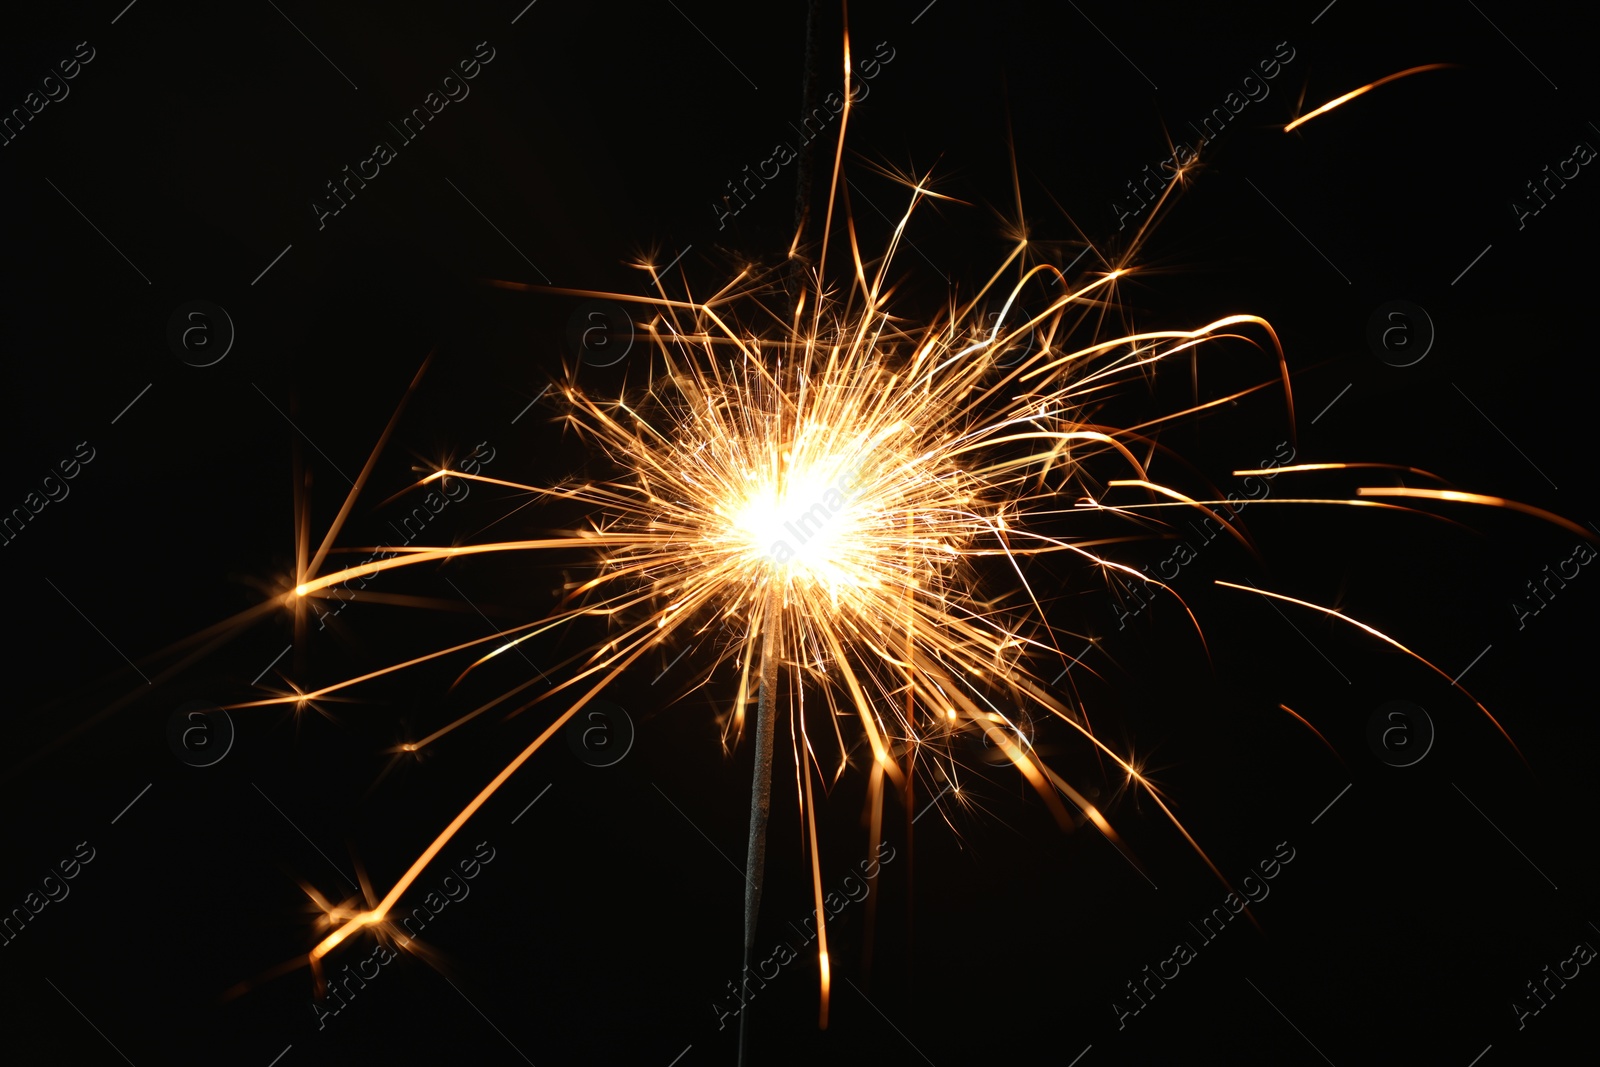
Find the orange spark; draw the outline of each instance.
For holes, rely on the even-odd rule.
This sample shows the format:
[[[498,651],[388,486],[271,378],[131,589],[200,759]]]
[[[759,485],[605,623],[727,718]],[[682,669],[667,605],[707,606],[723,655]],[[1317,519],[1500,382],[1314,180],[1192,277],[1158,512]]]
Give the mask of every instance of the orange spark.
[[[1337,97],[1285,126],[1284,133],[1290,132],[1304,123],[1368,92],[1387,83],[1415,74],[1432,70],[1449,68],[1456,65],[1447,63],[1431,63],[1410,68],[1391,74]]]

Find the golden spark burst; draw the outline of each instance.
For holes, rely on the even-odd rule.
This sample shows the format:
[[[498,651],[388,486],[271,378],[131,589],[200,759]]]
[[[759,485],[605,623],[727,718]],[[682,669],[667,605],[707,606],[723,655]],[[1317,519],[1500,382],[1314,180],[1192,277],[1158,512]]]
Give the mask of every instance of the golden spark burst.
[[[321,983],[322,959],[359,930],[407,943],[389,916],[429,863],[500,786],[615,680],[654,649],[693,642],[716,648],[707,675],[732,666],[739,679],[728,699],[724,742],[737,743],[751,702],[786,705],[797,741],[794,765],[807,833],[819,925],[822,1023],[826,1022],[830,980],[813,788],[850,768],[854,724],[869,749],[870,854],[880,841],[885,793],[924,780],[954,788],[961,776],[953,739],[983,736],[1018,770],[1064,826],[1086,820],[1121,849],[1107,816],[1034,753],[1014,709],[1038,710],[1065,724],[1144,792],[1220,880],[1222,876],[1135,762],[1097,738],[1083,709],[1042,679],[1074,663],[1026,572],[1031,558],[1065,555],[1091,568],[1171,588],[1095,551],[1112,539],[1073,536],[1073,521],[1090,515],[1127,520],[1142,537],[1160,507],[1197,508],[1235,536],[1226,501],[1197,499],[1152,481],[1141,459],[1159,425],[1267,388],[1281,388],[1293,435],[1289,366],[1272,326],[1253,314],[1227,314],[1194,330],[1118,331],[1118,283],[1133,271],[1149,219],[1117,257],[1074,279],[1043,259],[1018,224],[1012,250],[981,288],[930,320],[897,314],[891,268],[918,205],[941,198],[925,176],[899,175],[909,200],[880,257],[865,257],[847,209],[849,282],[830,289],[826,271],[851,103],[846,42],[846,91],[820,254],[798,301],[786,294],[792,270],[744,272],[705,300],[673,299],[651,265],[654,297],[583,293],[633,305],[651,356],[648,382],[610,398],[589,395],[571,378],[560,388],[565,422],[613,472],[601,479],[538,486],[439,469],[417,484],[459,477],[590,508],[590,526],[534,540],[390,549],[391,557],[318,574],[376,461],[376,450],[316,553],[301,544],[296,585],[282,600],[297,610],[352,578],[474,554],[591,550],[597,563],[551,616],[320,688],[230,706],[312,705],[352,686],[442,657],[478,651],[470,670],[526,640],[584,617],[605,618],[613,631],[603,643],[564,664],[572,672],[524,708],[564,693],[572,702],[454,816],[385,894],[335,905],[314,894],[329,931],[307,957]],[[1261,384],[1123,428],[1096,423],[1098,402],[1165,361],[1225,344],[1247,345],[1267,372]],[[1369,488],[1360,494],[1495,504],[1567,521],[1502,499],[1444,491]],[[1249,587],[1218,583],[1320,612],[1355,626],[1434,667],[1404,645],[1329,608]],[[524,684],[402,748],[414,753],[528,688]],[[1035,315],[1020,312],[1023,290],[1038,279],[1059,283],[1059,294]],[[1384,82],[1439,65],[1407,70],[1337,99],[1290,125],[1290,129]],[[1393,508],[1367,500],[1273,500]],[[1369,464],[1308,464],[1279,471],[1361,467]],[[1112,464],[1124,477],[1090,474]]]
[[[1059,533],[1064,513],[1116,513],[1082,486],[1084,463],[1113,456],[1133,484],[1189,500],[1153,483],[1130,445],[1143,436],[1095,425],[1087,406],[1116,383],[1178,353],[1252,333],[1288,375],[1270,325],[1254,316],[1232,314],[1193,331],[1152,331],[1071,346],[1066,338],[1096,326],[1114,305],[1119,266],[1074,286],[1048,263],[1023,268],[997,320],[983,314],[995,286],[1029,249],[1023,239],[985,287],[931,324],[910,324],[889,310],[892,249],[876,263],[854,258],[855,285],[835,296],[817,282],[780,333],[764,336],[733,317],[740,306],[762,306],[763,279],[744,277],[705,301],[637,300],[650,316],[639,324],[659,366],[640,395],[598,399],[568,383],[565,422],[618,470],[615,478],[545,488],[451,472],[447,474],[583,504],[594,511],[592,526],[546,539],[415,549],[299,582],[297,600],[375,572],[477,553],[582,548],[599,550],[595,574],[569,591],[569,607],[495,645],[489,656],[582,615],[616,619],[616,632],[540,700],[571,689],[577,699],[468,805],[385,896],[364,909],[332,909],[336,927],[311,954],[316,961],[361,927],[380,923],[439,849],[506,778],[622,672],[654,648],[727,630],[718,655],[739,668],[725,729],[741,732],[765,662],[779,666],[800,741],[797,773],[811,820],[811,777],[835,778],[850,760],[840,721],[856,722],[870,749],[874,849],[886,787],[905,786],[914,766],[941,783],[960,779],[948,742],[958,734],[984,734],[1034,786],[1063,825],[1073,821],[1062,798],[1114,840],[1110,824],[1087,798],[1036,759],[1003,707],[1043,705],[1155,795],[1137,767],[1097,739],[1082,715],[1049,691],[1040,674],[1070,664],[1022,566],[1030,557],[1064,553],[1106,570],[1138,573]],[[1032,318],[1011,315],[1018,292],[1038,274],[1062,281],[1062,294]],[[983,595],[978,565],[990,556],[1012,573],[1020,607]],[[251,703],[308,703],[416,660],[320,689]],[[931,191],[914,182],[898,235]],[[815,736],[813,707],[824,710],[831,736]],[[1031,351],[1009,368],[1002,364],[1031,339]]]

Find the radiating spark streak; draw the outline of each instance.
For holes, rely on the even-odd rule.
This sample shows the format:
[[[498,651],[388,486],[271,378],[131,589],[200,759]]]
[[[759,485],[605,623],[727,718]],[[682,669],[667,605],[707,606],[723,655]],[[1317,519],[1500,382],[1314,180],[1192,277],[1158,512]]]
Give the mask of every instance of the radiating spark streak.
[[[1218,579],[1214,583],[1223,587],[1252,593],[1275,600],[1279,600],[1325,614],[1364,631],[1415,659],[1448,681],[1474,704],[1495,727],[1526,765],[1526,759],[1508,733],[1492,713],[1467,690],[1456,682],[1445,672],[1424,657],[1394,639],[1372,627],[1349,617],[1333,609],[1278,593],[1246,585],[1240,585]]]
[[[836,198],[838,194],[842,158],[845,141],[845,131],[852,111],[851,74],[851,62],[848,29],[845,30],[843,42],[843,62],[844,80],[843,107],[840,114],[841,126],[836,145],[836,153],[824,219],[824,227],[816,271],[819,281],[818,288],[821,288],[820,278],[826,277],[826,265]],[[816,334],[822,311],[822,302],[819,298],[813,305],[812,335]]]
[[[1301,723],[1315,735],[1329,751],[1342,760],[1337,751],[1317,729],[1306,719],[1285,704],[1280,703],[1278,706]]]
[[[1194,504],[1221,506],[1249,503],[1253,506],[1293,504],[1300,505],[1325,505],[1347,507],[1364,507],[1403,511],[1435,518],[1441,517],[1400,505],[1384,504],[1377,501],[1318,498],[1285,498],[1271,497],[1250,501],[1195,498]],[[1192,507],[1188,502],[1156,502],[1149,502],[1117,505],[1114,509],[1107,505],[1102,505],[1104,510],[1129,511],[1147,510],[1167,508]]]
[[[395,409],[357,478],[352,484],[350,490],[322,542],[312,557],[304,574],[313,574],[320,568],[350,513],[356,500],[371,474],[384,448],[398,423],[407,403],[417,389],[432,359],[433,352],[424,359]]]
[[[1231,473],[1236,476],[1269,475],[1298,472],[1328,470],[1365,469],[1383,469],[1416,474],[1443,483],[1446,479],[1422,469],[1396,464],[1376,462],[1327,462],[1279,466],[1274,468],[1235,470]]]
[[[1125,574],[1130,577],[1157,587],[1171,595],[1184,609],[1194,626],[1209,659],[1209,650],[1205,644],[1204,635],[1199,623],[1193,612],[1179,594],[1168,585],[1137,570],[1130,566],[1099,558],[1085,551],[1082,546],[1053,540],[1049,541],[1063,549],[1078,553],[1097,566]],[[1058,647],[1051,646],[1048,650],[1059,656],[1064,655]]]
[[[552,491],[546,488],[530,486],[518,483],[444,468],[436,471],[397,492],[376,505],[379,509],[424,486],[445,478],[457,478],[464,481],[473,481],[501,486],[542,495],[551,495]]]
[[[308,597],[332,602],[381,604],[444,612],[483,613],[478,606],[456,599],[397,593],[386,593],[358,590],[331,591],[325,589],[307,593]],[[252,683],[259,682],[259,675]]]
[[[498,638],[506,635],[483,612],[479,607],[470,600],[466,596],[454,582],[446,577],[446,581],[461,596],[462,600],[488,624],[495,631]],[[517,649],[519,656],[544,680],[548,681],[547,677],[541,669],[520,650],[520,640],[511,642],[505,647]]]
[[[404,554],[393,558],[375,561],[349,568],[297,585],[293,591],[294,596],[303,597],[315,591],[346,580],[400,567],[488,552],[521,551],[535,549],[591,547],[640,543],[639,537],[608,537],[604,535],[584,535],[565,538],[432,548],[399,546],[388,549]],[[645,538],[666,544],[668,538]]]
[[[1134,857],[1128,854],[1128,849],[1124,848],[1121,841],[1107,833],[1106,839],[1128,865],[1142,878],[1150,883],[1150,887],[1159,893],[1162,891],[1162,886],[1155,885],[1155,882]],[[1045,768],[1045,773],[1050,775],[1051,781],[1056,781],[1056,773],[1049,768]],[[1094,816],[1099,816],[1099,811],[1094,811]]]
[[[1027,594],[1028,598],[1041,622],[1046,628],[1045,632],[1049,634],[1048,620],[1045,611],[1017,561],[1017,556],[1024,553],[1014,552],[1001,532],[996,531],[1002,545],[1003,553],[1017,576],[1021,587]],[[1053,634],[1051,634],[1052,649],[1058,656],[1062,654],[1061,648],[1055,646]]]
[[[1022,375],[1020,380],[1026,380],[1088,355],[1149,340],[1175,339],[1191,343],[1211,339],[1218,331],[1237,324],[1254,324],[1264,329],[1271,338],[1279,362],[1281,378],[1289,411],[1291,437],[1294,431],[1292,389],[1286,358],[1276,333],[1266,320],[1257,316],[1240,314],[1228,316],[1192,331],[1156,331],[1140,333],[1090,346],[1064,358],[1034,369]],[[1191,345],[1185,344],[1161,354],[1170,355]]]
[[[1197,404],[1139,423],[1123,428],[1119,431],[1124,436],[1133,437],[1141,431],[1170,422],[1175,422],[1193,415],[1229,404],[1241,398],[1275,386],[1278,383],[1269,381],[1202,403]]]
[[[318,969],[320,982],[320,961],[329,952],[349,936],[364,926],[383,921],[402,895],[455,834],[496,791],[507,780],[599,692],[598,686],[579,697],[567,711],[558,717],[481,790],[455,817],[414,862],[375,907],[354,917],[331,933],[311,950],[310,957],[314,969]],[[614,669],[604,682],[611,681],[644,652],[642,647],[631,657]]]
[[[1001,728],[980,712],[967,696],[956,689],[949,678],[945,678],[948,695],[968,713],[970,720],[978,724],[990,739],[1013,764],[1046,803],[1056,821],[1066,829],[1071,825],[1070,817],[1033,758],[1027,755],[1012,739],[1011,734]],[[938,671],[931,663],[923,667],[931,673]]]
[[[892,221],[889,215],[884,212],[853,182],[846,179],[848,188],[863,200],[886,221]],[[929,266],[948,280],[948,276],[938,268],[914,242],[908,242],[909,246],[918,253]]]
[[[1034,698],[1077,731],[1126,772],[1130,780],[1144,787],[1152,800],[1211,870],[1224,885],[1228,884],[1222,873],[1162,799],[1154,785],[1129,762],[1102,742],[1072,716],[1054,697],[1035,686],[1027,678],[1019,682]]]
[[[1249,542],[1237,528],[1221,516],[1211,511],[1192,498],[1167,487],[1141,479],[1118,479],[1107,482],[1108,487],[1136,486],[1173,499],[1200,510],[1212,519],[1216,520],[1222,528],[1230,532],[1247,550],[1251,549]]]
[[[502,633],[473,640],[435,652],[426,654],[307,692],[289,696],[284,696],[241,702],[225,705],[226,710],[278,705],[288,703],[304,703],[319,699],[337,691],[466,649],[504,638]],[[521,625],[514,629],[524,629],[541,625],[537,622]]]
[[[1400,487],[1362,487],[1357,490],[1358,497],[1402,497],[1474,504],[1499,507],[1520,512],[1557,525],[1592,541],[1600,542],[1600,538],[1576,523],[1550,511],[1503,497],[1449,490],[1431,490]]]
[[[1272,604],[1273,609],[1326,661],[1348,684],[1353,685],[1353,681],[1342,671],[1322,649],[1318,646],[1276,605]],[[1252,582],[1250,588],[1256,588]]]
[[[1409,68],[1386,76],[1333,99],[1290,123],[1284,127],[1284,133],[1290,132],[1308,121],[1387,83],[1412,75],[1428,71],[1449,68],[1456,65],[1447,63],[1430,63]]]

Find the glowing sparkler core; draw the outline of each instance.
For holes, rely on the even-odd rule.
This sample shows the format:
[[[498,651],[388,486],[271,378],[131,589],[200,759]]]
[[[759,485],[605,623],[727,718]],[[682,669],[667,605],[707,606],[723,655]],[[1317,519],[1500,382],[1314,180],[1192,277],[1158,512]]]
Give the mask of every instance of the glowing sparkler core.
[[[752,585],[768,577],[785,586],[796,583],[827,590],[836,607],[841,596],[903,582],[907,556],[954,554],[948,542],[952,533],[963,543],[962,531],[942,530],[939,515],[954,517],[966,502],[954,477],[929,482],[917,477],[918,457],[901,453],[896,447],[908,436],[902,421],[883,429],[870,441],[858,434],[853,442],[838,442],[825,426],[780,449],[777,472],[753,472],[713,510],[732,519],[725,536],[740,547]]]
[[[835,587],[851,577],[852,568],[838,562],[841,555],[849,555],[851,546],[872,524],[872,517],[861,513],[854,497],[859,474],[836,459],[770,479],[757,479],[740,504],[733,524],[749,538],[749,550],[791,578],[806,577]]]

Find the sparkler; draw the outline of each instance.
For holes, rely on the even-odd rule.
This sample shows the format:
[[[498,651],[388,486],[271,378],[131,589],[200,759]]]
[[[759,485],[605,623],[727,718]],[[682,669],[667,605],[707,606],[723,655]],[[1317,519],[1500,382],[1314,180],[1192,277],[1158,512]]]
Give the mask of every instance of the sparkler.
[[[820,251],[802,297],[791,306],[782,274],[748,270],[705,299],[674,299],[650,264],[653,297],[583,293],[633,305],[653,359],[644,389],[602,399],[570,380],[559,388],[564,421],[612,470],[606,477],[542,486],[439,469],[417,485],[458,477],[590,508],[589,526],[539,539],[396,549],[393,556],[322,573],[333,544],[377,457],[376,451],[317,552],[303,552],[295,585],[283,601],[297,609],[349,579],[476,554],[589,550],[598,557],[592,576],[570,585],[561,608],[546,618],[320,688],[233,706],[308,705],[356,685],[434,659],[476,651],[468,671],[532,638],[586,617],[608,620],[614,633],[564,665],[571,673],[517,710],[563,695],[572,701],[454,817],[381,898],[370,891],[363,906],[321,902],[329,930],[307,957],[320,979],[323,959],[362,929],[393,937],[390,914],[435,856],[512,775],[615,680],[654,649],[690,640],[716,648],[705,672],[735,671],[723,741],[737,744],[753,701],[755,758],[744,949],[752,947],[761,894],[774,743],[780,711],[788,714],[819,924],[820,1024],[826,1025],[831,984],[813,788],[851,768],[856,731],[868,749],[869,855],[879,844],[887,792],[913,793],[918,778],[960,794],[954,738],[983,736],[1017,769],[1064,827],[1086,821],[1121,848],[1107,815],[1033,752],[1009,707],[1042,710],[1065,725],[1147,795],[1219,879],[1223,877],[1136,763],[1098,738],[1084,710],[1043,679],[1076,663],[1026,572],[1031,559],[1060,556],[1176,592],[1098,551],[1108,540],[1075,535],[1074,524],[1108,518],[1146,526],[1152,508],[1196,508],[1236,536],[1224,501],[1199,499],[1153,481],[1141,456],[1159,425],[1267,388],[1281,388],[1292,436],[1293,402],[1287,358],[1269,322],[1251,314],[1230,314],[1192,330],[1118,331],[1106,326],[1118,313],[1118,283],[1132,272],[1155,210],[1122,251],[1077,279],[1040,260],[1023,231],[985,285],[929,322],[898,314],[892,268],[917,208],[942,196],[924,175],[900,175],[908,201],[881,256],[864,255],[841,188],[842,149],[850,115],[850,59],[845,39],[845,99]],[[1269,375],[1263,383],[1125,428],[1100,424],[1094,409],[1113,389],[1178,356],[1234,344],[1251,346]],[[1450,491],[1370,488],[1360,494],[1504,505],[1570,523],[1512,502]],[[838,218],[848,239],[847,283],[830,288],[827,258]],[[1035,279],[1058,282],[1061,294],[1035,315],[1019,311],[1023,290]],[[414,753],[526,690],[521,685],[404,749]],[[1249,590],[1354,624],[1433,668],[1406,646],[1329,608],[1259,590]],[[1340,97],[1289,128],[1389,80],[1429,68],[1417,67]],[[1395,507],[1366,498],[1345,505]]]

